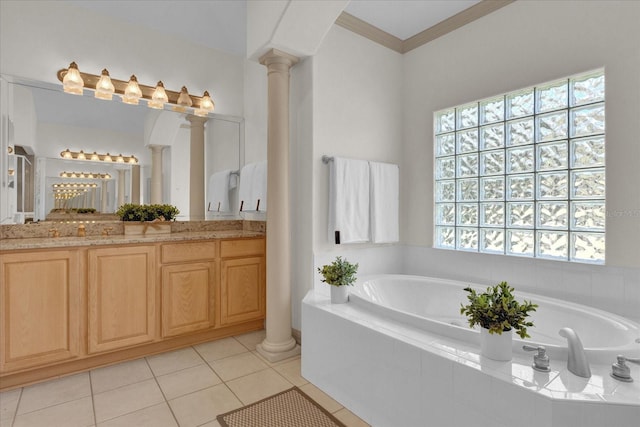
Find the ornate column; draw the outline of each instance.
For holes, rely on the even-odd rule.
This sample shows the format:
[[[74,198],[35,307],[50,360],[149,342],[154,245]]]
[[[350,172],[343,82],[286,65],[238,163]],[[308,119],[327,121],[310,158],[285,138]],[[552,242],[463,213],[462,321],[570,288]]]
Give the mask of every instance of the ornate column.
[[[190,122],[190,182],[189,189],[190,193],[189,200],[189,212],[190,220],[205,220],[205,197],[204,188],[205,180],[204,171],[205,167],[204,138],[204,126],[209,118],[189,115],[185,118]]]
[[[157,145],[150,145],[149,147],[152,152],[152,168],[151,177],[150,204],[162,204],[162,194],[163,190],[162,179],[162,152],[165,146]]]
[[[289,71],[299,58],[273,48],[260,58],[260,63],[267,67],[268,79],[268,121],[267,162],[268,166],[267,187],[267,270],[266,339],[257,346],[257,351],[269,361],[274,362],[299,354],[300,350],[291,334],[291,292],[289,196]]]
[[[131,166],[131,204],[140,204],[140,164],[136,164]]]
[[[118,169],[118,180],[117,203],[117,209],[125,203],[125,170],[123,169]]]

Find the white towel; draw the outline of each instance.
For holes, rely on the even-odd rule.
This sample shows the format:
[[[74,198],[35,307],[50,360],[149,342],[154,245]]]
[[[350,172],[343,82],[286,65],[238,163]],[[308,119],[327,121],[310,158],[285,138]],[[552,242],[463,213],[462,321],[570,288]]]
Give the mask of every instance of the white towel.
[[[330,164],[329,224],[329,241],[337,243],[336,235],[339,231],[339,243],[358,243],[370,241],[369,216],[369,166],[367,161],[341,158],[336,157]]]
[[[255,209],[255,205],[251,206],[252,191],[254,170],[255,170],[255,163],[250,163],[243,166],[240,173],[240,181],[238,193],[238,197],[239,209],[241,205],[243,211]]]
[[[399,241],[399,169],[398,165],[386,163],[373,162],[369,162],[370,170],[370,196],[371,240],[375,243],[390,243]]]
[[[229,212],[230,208],[229,199],[229,186],[231,170],[225,170],[213,174],[210,176],[208,184],[208,211],[217,212]]]
[[[250,210],[255,210],[258,205],[258,199],[259,201],[259,211],[264,213],[267,209],[267,161],[263,161],[255,164],[252,182],[253,182],[252,186]]]

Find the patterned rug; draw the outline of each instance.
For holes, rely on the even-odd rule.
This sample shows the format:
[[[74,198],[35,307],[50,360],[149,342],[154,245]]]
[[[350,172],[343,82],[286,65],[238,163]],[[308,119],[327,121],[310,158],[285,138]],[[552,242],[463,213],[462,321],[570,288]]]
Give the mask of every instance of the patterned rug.
[[[297,387],[290,389],[254,403],[218,416],[217,420],[223,427],[342,427],[346,426],[314,401]]]

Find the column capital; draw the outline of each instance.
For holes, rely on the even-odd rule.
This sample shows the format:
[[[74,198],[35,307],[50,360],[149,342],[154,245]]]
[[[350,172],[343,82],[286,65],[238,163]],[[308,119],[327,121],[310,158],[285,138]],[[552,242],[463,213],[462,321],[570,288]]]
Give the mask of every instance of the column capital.
[[[204,124],[210,119],[207,117],[202,117],[190,114],[185,117],[187,121],[189,121],[191,127],[196,126],[204,126]]]
[[[290,68],[298,62],[299,58],[293,55],[287,53],[283,51],[276,49],[271,49],[262,55],[259,59],[260,64],[267,66],[268,68],[272,65],[277,64],[281,64],[287,66],[287,68]]]

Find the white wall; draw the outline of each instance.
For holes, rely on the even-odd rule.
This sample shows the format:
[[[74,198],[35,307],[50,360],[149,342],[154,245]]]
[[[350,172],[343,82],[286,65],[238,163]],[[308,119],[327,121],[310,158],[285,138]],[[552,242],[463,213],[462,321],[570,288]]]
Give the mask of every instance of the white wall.
[[[328,240],[327,225],[328,209],[328,177],[329,167],[321,162],[322,155],[356,158],[400,164],[400,174],[404,174],[402,165],[403,113],[403,101],[402,94],[403,74],[402,55],[355,34],[334,24],[314,59],[313,82],[313,210],[309,214],[313,215],[314,251],[335,251],[341,249]]]
[[[433,230],[433,111],[601,67],[605,68],[606,77],[607,139],[607,185],[606,264],[612,266],[640,267],[640,186],[628,184],[640,182],[640,145],[638,139],[637,125],[640,112],[640,3],[624,1],[566,1],[548,2],[518,1],[406,54],[404,79],[405,133],[404,157],[406,166],[402,179],[404,217],[403,240],[408,244],[431,246]]]
[[[241,116],[243,111],[243,68],[244,58],[190,43],[175,36],[161,33],[134,25],[59,1],[4,1],[0,2],[0,72],[57,84],[56,71],[67,67],[71,61],[77,62],[81,71],[97,74],[106,66],[114,79],[127,80],[132,73],[136,74],[140,83],[150,85],[162,80],[168,89],[177,91],[185,84],[191,93],[200,95],[207,89],[216,103],[216,113]]]

